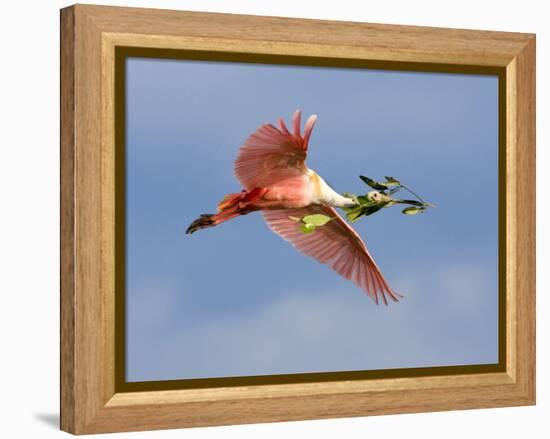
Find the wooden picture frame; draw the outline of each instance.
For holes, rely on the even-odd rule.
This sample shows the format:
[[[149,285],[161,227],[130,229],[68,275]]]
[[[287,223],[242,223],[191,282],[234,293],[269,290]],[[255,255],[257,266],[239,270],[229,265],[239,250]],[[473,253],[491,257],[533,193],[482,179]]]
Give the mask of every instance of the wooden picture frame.
[[[527,34],[418,27],[82,5],[76,5],[61,10],[61,430],[78,434],[371,415],[535,404],[535,35]],[[277,56],[289,63],[328,63],[389,68],[440,71],[489,71],[500,76],[501,115],[500,193],[500,270],[501,360],[494,368],[421,370],[355,376],[333,374],[317,380],[256,381],[224,382],[213,385],[199,382],[185,388],[127,389],[122,386],[117,350],[124,341],[115,310],[122,305],[114,292],[121,286],[116,275],[118,207],[123,200],[116,188],[117,148],[124,136],[116,127],[117,51],[133,49],[209,54],[220,60],[244,53],[260,62]]]

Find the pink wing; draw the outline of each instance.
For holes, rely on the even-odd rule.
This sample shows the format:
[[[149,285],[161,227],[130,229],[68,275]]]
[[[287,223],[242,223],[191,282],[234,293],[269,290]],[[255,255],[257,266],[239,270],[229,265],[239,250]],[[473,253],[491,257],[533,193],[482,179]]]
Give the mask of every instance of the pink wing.
[[[402,297],[390,288],[359,235],[355,231],[332,207],[321,205],[311,205],[307,207],[294,209],[266,210],[262,212],[269,227],[304,254],[312,257],[329,266],[346,279],[350,279],[366,292],[378,305],[379,295],[387,305],[387,296],[394,301],[398,301],[398,297]],[[299,224],[288,217],[301,217],[313,214],[324,214],[334,219],[325,225],[317,228],[314,232],[307,234],[302,233],[299,229]]]
[[[293,133],[289,132],[283,120],[279,118],[279,129],[271,124],[263,124],[249,137],[240,149],[234,165],[235,176],[246,190],[251,190],[255,188],[267,187],[283,180],[301,175],[306,171],[305,161],[307,153],[308,142],[317,116],[311,115],[306,124],[303,137],[300,132],[301,113],[298,109],[293,115]]]

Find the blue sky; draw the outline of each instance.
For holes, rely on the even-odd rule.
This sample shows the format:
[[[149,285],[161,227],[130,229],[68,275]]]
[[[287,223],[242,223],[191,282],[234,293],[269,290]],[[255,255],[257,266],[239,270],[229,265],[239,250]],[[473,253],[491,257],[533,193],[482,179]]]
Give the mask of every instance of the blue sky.
[[[127,381],[137,381],[491,363],[498,362],[497,292],[498,222],[497,204],[498,106],[498,80],[495,76],[266,65],[130,58],[127,63]],[[400,303],[377,307],[363,292],[328,268],[302,255],[268,229],[259,214],[251,214],[190,236],[184,230],[199,214],[212,212],[224,194],[241,190],[233,175],[233,161],[241,144],[261,123],[289,117],[296,108],[319,117],[311,139],[307,164],[340,192],[364,193],[369,189],[357,178],[361,174],[380,179],[385,175],[395,176],[439,207],[411,218],[395,207],[354,223],[391,286],[406,297]]]

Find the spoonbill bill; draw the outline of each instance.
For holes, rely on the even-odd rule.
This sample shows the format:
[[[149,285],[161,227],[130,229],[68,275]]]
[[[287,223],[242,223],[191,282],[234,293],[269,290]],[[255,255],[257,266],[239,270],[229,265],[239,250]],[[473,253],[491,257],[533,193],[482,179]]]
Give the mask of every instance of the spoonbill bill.
[[[292,116],[292,133],[287,127],[283,119],[279,119],[279,128],[269,123],[261,125],[243,144],[234,163],[234,173],[244,190],[226,195],[217,206],[218,213],[202,215],[189,226],[186,233],[191,234],[200,229],[215,226],[234,218],[256,211],[260,211],[271,230],[289,242],[302,253],[330,267],[343,277],[353,281],[378,304],[380,296],[386,305],[389,299],[397,302],[400,295],[391,289],[358,233],[339,215],[335,208],[348,208],[356,205],[357,201],[337,193],[314,171],[308,168],[305,163],[309,141],[318,116],[312,114],[305,124],[303,136],[301,132],[301,113],[298,109]],[[303,233],[295,219],[317,214],[327,216],[332,219],[313,233]]]

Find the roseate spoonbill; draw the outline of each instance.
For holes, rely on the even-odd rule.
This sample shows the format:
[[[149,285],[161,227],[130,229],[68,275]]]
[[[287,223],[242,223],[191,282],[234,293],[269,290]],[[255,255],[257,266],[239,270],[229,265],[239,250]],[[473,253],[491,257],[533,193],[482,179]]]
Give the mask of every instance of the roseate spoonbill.
[[[341,195],[333,190],[316,172],[308,168],[305,162],[309,142],[317,116],[312,114],[306,122],[303,135],[301,133],[301,113],[298,109],[293,115],[293,133],[289,131],[283,120],[279,118],[279,128],[266,122],[249,136],[240,150],[234,164],[234,174],[244,189],[239,193],[227,194],[217,206],[218,213],[202,215],[189,226],[186,233],[190,234],[200,229],[215,226],[233,218],[256,211],[260,211],[271,230],[289,242],[302,253],[328,265],[344,278],[351,280],[361,288],[377,303],[380,296],[386,305],[388,297],[396,302],[400,296],[390,288],[359,235],[338,213],[334,208],[344,208],[356,205],[356,201]],[[333,219],[312,233],[304,234],[294,219],[320,213]]]

